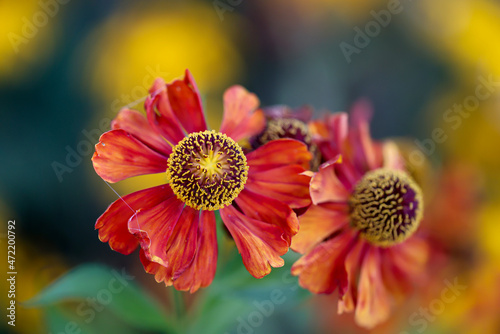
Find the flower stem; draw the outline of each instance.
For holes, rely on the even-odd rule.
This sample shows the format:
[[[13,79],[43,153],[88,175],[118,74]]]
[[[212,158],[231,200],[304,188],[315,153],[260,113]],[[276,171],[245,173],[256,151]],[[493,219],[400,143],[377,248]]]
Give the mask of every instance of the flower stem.
[[[176,314],[177,326],[179,330],[179,334],[184,332],[184,322],[186,311],[185,303],[183,297],[182,292],[179,291],[175,289],[172,289],[171,298],[172,296],[172,302],[174,306],[175,314]]]

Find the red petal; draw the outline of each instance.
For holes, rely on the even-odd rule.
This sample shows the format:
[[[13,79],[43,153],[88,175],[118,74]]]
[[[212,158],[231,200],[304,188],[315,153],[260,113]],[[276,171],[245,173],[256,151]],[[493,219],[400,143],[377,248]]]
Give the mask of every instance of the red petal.
[[[164,282],[166,286],[168,286],[172,285],[172,281],[167,277],[167,268],[155,262],[150,261],[145,254],[144,250],[142,248],[140,251],[140,258],[141,262],[143,265],[146,272],[150,274],[154,274],[156,282],[161,283],[159,282]]]
[[[291,249],[302,254],[307,252],[313,247],[349,223],[348,206],[344,204],[322,204],[320,205],[313,205],[301,216],[299,218],[300,229],[297,235],[293,237]]]
[[[283,238],[290,244],[292,235],[293,236],[298,232],[299,224],[297,217],[293,210],[287,205],[272,198],[266,197],[250,191],[246,189],[244,189],[235,200],[239,207],[247,217],[264,222],[275,225],[281,228],[283,232]]]
[[[174,286],[176,289],[185,291],[189,290],[192,294],[201,287],[206,287],[211,284],[215,275],[217,262],[217,252],[216,223],[214,213],[209,211],[202,211],[201,216],[198,233],[198,251],[191,265],[178,279],[174,281]]]
[[[203,131],[207,129],[207,128],[203,112],[201,100],[197,86],[189,70],[186,70],[184,80],[176,80],[170,84],[167,84],[168,98],[173,112],[187,133]]]
[[[176,224],[168,241],[164,263],[167,263],[167,277],[174,281],[191,265],[195,257],[198,247],[198,236],[200,212],[190,207],[185,206],[180,217]]]
[[[136,248],[138,244],[138,240],[129,232],[127,225],[129,218],[138,210],[143,210],[154,206],[172,196],[173,194],[170,187],[165,185],[159,186],[132,193],[121,198],[112,203],[107,209],[96,221],[95,228],[99,230],[99,239],[103,242],[108,242],[112,249],[126,255],[132,253]]]
[[[317,246],[309,253],[301,258],[292,266],[291,273],[296,276],[299,275],[299,285],[309,290],[314,293],[333,293],[338,286],[340,295],[344,294],[347,287],[347,274],[344,265],[345,258],[354,237],[351,233],[343,233],[338,236],[323,242]]]
[[[250,168],[248,173],[251,174],[266,171],[271,169],[294,164],[302,166],[305,170],[309,168],[309,162],[312,157],[305,144],[296,140],[290,139],[277,139],[269,142],[246,155],[247,163]]]
[[[163,137],[173,145],[175,145],[185,137],[186,135],[179,121],[173,111],[169,101],[166,84],[162,78],[157,78],[150,90],[150,94],[145,102],[145,107],[147,114],[147,119],[150,124],[157,132],[161,133]]]
[[[289,165],[271,169],[266,171],[262,170],[254,173],[250,172],[248,178],[245,188],[256,193],[259,192],[266,196],[280,201],[285,203],[293,208],[299,208],[308,206],[311,202],[309,194],[309,185],[310,177],[301,174],[305,171],[304,168],[298,165]]]
[[[130,233],[134,234],[138,238],[142,248],[150,261],[156,262],[166,267],[170,264],[166,262],[166,252],[170,244],[169,240],[180,218],[185,205],[182,201],[178,200],[176,196],[172,196],[159,204],[149,209],[138,212],[129,219],[128,226]]]
[[[259,133],[265,128],[266,122],[264,114],[261,110],[256,110],[259,105],[259,101],[255,94],[249,93],[245,88],[236,85],[229,88],[224,94],[224,114],[220,132],[224,133],[236,141],[250,137]]]
[[[241,255],[245,266],[251,275],[257,278],[261,278],[270,273],[272,267],[280,267],[284,265],[284,261],[280,256],[285,254],[288,250],[288,244],[282,237],[283,232],[280,227],[250,218],[241,213],[231,205],[225,208],[220,210],[222,220],[232,236]]]
[[[321,165],[318,172],[313,175],[310,184],[310,193],[313,204],[316,204],[328,202],[347,202],[349,197],[349,193],[343,184],[338,178],[336,174],[336,163],[342,163],[339,155],[337,158],[331,160]]]
[[[111,127],[113,130],[122,129],[131,134],[149,147],[161,154],[168,157],[172,151],[172,146],[166,142],[156,130],[150,126],[145,116],[136,110],[122,109],[117,116],[111,123]]]
[[[376,247],[370,247],[365,257],[361,268],[358,291],[359,295],[355,313],[355,320],[358,325],[370,329],[387,320],[390,314],[390,307],[389,296],[382,279],[381,272],[381,261],[379,249]]]
[[[168,157],[162,155],[154,151],[130,134],[123,130],[111,130],[102,135],[99,142],[95,147],[96,150],[92,159],[95,171],[102,178],[106,181],[111,182],[117,182],[134,176],[166,172]]]

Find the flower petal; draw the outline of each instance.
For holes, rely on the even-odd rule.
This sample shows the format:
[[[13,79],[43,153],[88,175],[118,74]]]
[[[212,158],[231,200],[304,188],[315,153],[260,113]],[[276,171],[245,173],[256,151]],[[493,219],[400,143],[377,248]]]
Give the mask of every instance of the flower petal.
[[[338,314],[347,313],[354,311],[356,304],[358,281],[358,276],[363,258],[364,253],[368,246],[363,240],[359,240],[355,245],[350,251],[346,258],[345,262],[345,266],[347,274],[348,283],[347,287],[346,292],[342,297],[341,295],[338,304]]]
[[[324,158],[328,160],[335,158],[337,155],[342,153],[343,146],[348,134],[348,115],[344,112],[330,114],[323,120],[309,122],[309,128],[314,142],[315,142]]]
[[[175,145],[186,136],[181,124],[174,113],[168,97],[166,82],[162,78],[157,78],[153,84],[152,88],[150,89],[150,93],[145,102],[145,107],[148,121],[152,128],[156,129],[157,132],[161,133],[163,137],[173,145]]]
[[[146,272],[150,274],[154,274],[156,282],[161,283],[159,282],[164,282],[166,286],[168,286],[172,285],[172,283],[168,277],[167,274],[167,268],[155,262],[150,261],[146,255],[144,251],[141,247],[140,252],[140,258],[141,262],[143,265]]]
[[[385,287],[382,279],[381,270],[381,265],[380,250],[376,247],[370,247],[362,263],[359,281],[358,294],[358,299],[355,314],[355,320],[357,324],[365,328],[370,329],[387,320],[390,314],[390,305],[388,292]]]
[[[130,218],[129,225],[129,229],[140,238],[141,245],[144,255],[149,262],[153,262],[163,267],[153,266],[147,262],[142,262],[149,265],[150,271],[146,267],[146,271],[155,273],[155,277],[169,286],[183,273],[191,266],[197,251],[198,242],[199,220],[199,211],[186,206],[182,210],[179,215],[179,208],[185,205],[175,207],[175,201],[167,201],[149,210],[138,212],[135,216]],[[168,216],[169,212],[173,216]]]
[[[305,144],[296,140],[290,139],[280,139],[276,140],[273,140],[251,152],[246,154],[247,164],[250,167],[249,174],[256,173],[284,166],[296,164],[301,166],[305,169],[309,169],[309,162],[312,157]]]
[[[236,141],[250,137],[259,133],[265,128],[266,122],[264,114],[262,110],[256,110],[259,105],[259,101],[256,95],[247,91],[246,89],[241,86],[235,85],[226,90],[224,94],[224,111],[223,120],[221,125],[220,132],[224,133]]]
[[[383,143],[382,147],[383,157],[383,167],[385,168],[399,170],[405,170],[406,163],[403,157],[400,153],[398,146],[392,141],[388,141]]]
[[[169,242],[175,228],[180,219],[183,209],[185,205],[182,201],[178,200],[176,196],[173,196],[151,208],[146,210],[139,211],[129,219],[128,225],[129,231],[137,237],[145,254],[151,261],[156,262],[166,267],[170,264],[166,260],[166,252],[170,243]]]
[[[354,154],[353,159],[361,172],[381,168],[383,159],[380,145],[373,142],[370,133],[369,123],[372,113],[372,105],[366,100],[361,99],[354,104],[351,111],[351,117],[352,125],[349,134],[350,141],[353,145],[352,149]]]
[[[168,98],[173,112],[184,129],[187,133],[205,131],[207,127],[203,113],[201,100],[198,89],[193,77],[190,72],[186,69],[184,80],[174,80],[171,84],[167,84]]]
[[[342,182],[339,179],[336,174],[336,164],[342,163],[341,157],[337,155],[337,157],[321,165],[318,172],[313,175],[310,182],[310,193],[313,204],[318,204],[328,202],[347,202],[349,197],[349,193]]]
[[[132,193],[121,198],[112,203],[107,209],[97,220],[95,227],[99,232],[99,239],[103,242],[108,242],[112,249],[123,254],[127,255],[133,252],[138,245],[138,240],[129,231],[127,225],[129,218],[138,210],[150,208],[170,197],[174,195],[169,186],[163,185],[151,188]]]
[[[243,263],[251,275],[257,278],[261,278],[270,273],[272,267],[280,267],[284,265],[284,261],[280,256],[285,254],[288,250],[288,243],[282,237],[283,232],[280,227],[247,217],[231,205],[220,210],[221,217],[225,225],[231,234],[242,257]]]
[[[122,109],[111,123],[111,127],[113,130],[122,129],[131,134],[152,149],[163,155],[168,157],[172,151],[172,146],[162,138],[161,134],[151,127],[145,116],[136,110],[126,109]]]
[[[178,290],[186,291],[189,290],[192,294],[201,287],[206,287],[211,284],[216,272],[217,258],[218,252],[217,248],[216,225],[215,216],[213,212],[209,211],[202,211],[200,221],[198,235],[198,248],[197,253],[191,265],[179,278],[174,281],[174,287]]]
[[[192,263],[195,257],[197,251],[198,245],[199,218],[200,212],[188,206],[185,206],[180,217],[175,226],[167,243],[167,247],[165,251],[165,259],[164,261],[167,265],[167,277],[174,281],[183,273],[185,272]]]
[[[289,107],[285,105],[276,105],[263,108],[263,111],[266,117],[272,119],[291,118],[299,120],[305,123],[310,121],[313,115],[314,111],[312,107],[307,105],[302,106],[293,110]]]
[[[299,231],[299,223],[296,215],[292,209],[287,205],[277,200],[244,189],[235,200],[238,206],[247,217],[278,226],[282,229],[283,233],[282,237],[286,240],[289,246],[292,237]]]
[[[344,204],[330,204],[312,205],[304,214],[299,217],[300,230],[293,238],[291,248],[295,251],[302,254],[306,253],[318,244],[349,223],[348,206]]]
[[[256,193],[259,192],[266,196],[283,202],[293,208],[299,208],[308,206],[311,202],[309,194],[309,185],[310,177],[301,174],[306,170],[298,165],[288,165],[264,171],[258,171],[254,173],[250,172],[248,178],[245,188]]]
[[[130,134],[123,130],[112,130],[105,133],[100,137],[99,143],[94,146],[96,150],[93,156],[92,160],[94,168],[97,174],[106,181],[111,182],[117,182],[135,176],[165,172],[167,166],[168,158],[154,151]]]
[[[347,287],[347,275],[344,264],[345,257],[352,243],[354,236],[350,233],[346,232],[323,242],[314,248],[307,254],[294,263],[291,270],[292,275],[299,275],[299,282],[300,286],[309,290],[314,293],[333,293],[337,287],[341,295],[344,294]]]

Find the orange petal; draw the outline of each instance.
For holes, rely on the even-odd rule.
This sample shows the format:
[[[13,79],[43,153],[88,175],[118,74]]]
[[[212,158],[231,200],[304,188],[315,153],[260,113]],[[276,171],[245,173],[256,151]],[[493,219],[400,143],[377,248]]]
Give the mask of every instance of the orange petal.
[[[392,262],[410,277],[418,277],[423,273],[429,258],[430,252],[429,245],[426,240],[414,235],[403,243],[395,245],[387,250]]]
[[[351,246],[354,237],[350,232],[342,233],[338,236],[325,241],[316,246],[312,251],[302,257],[292,266],[291,273],[296,276],[299,275],[299,283],[301,287],[305,288],[314,293],[332,293],[339,287],[339,294],[344,294],[347,287],[347,275],[344,264],[345,257]]]
[[[309,169],[309,162],[312,157],[305,144],[296,140],[290,139],[277,139],[269,142],[246,155],[248,167],[250,167],[249,174],[256,173],[284,166],[296,164],[301,166],[305,169]]]
[[[172,146],[162,138],[161,134],[151,127],[145,116],[136,110],[126,109],[121,109],[116,118],[112,121],[111,126],[112,130],[122,129],[131,134],[152,149],[163,155],[168,157],[172,151]]]
[[[186,133],[183,129],[181,124],[174,113],[168,97],[166,82],[162,78],[157,78],[150,90],[150,94],[145,102],[145,107],[148,121],[153,128],[158,132],[162,134],[163,137],[173,145],[175,145],[185,137]]]
[[[365,328],[370,329],[387,320],[390,314],[390,306],[389,295],[383,283],[381,272],[381,265],[380,250],[376,247],[370,247],[362,263],[359,281],[358,298],[355,314],[355,320],[357,324]]]
[[[315,142],[324,158],[328,160],[335,158],[338,154],[342,153],[343,146],[348,134],[348,117],[346,112],[340,112],[327,116],[324,120],[314,121],[309,123],[309,128],[314,142]]]
[[[370,133],[369,122],[371,118],[372,110],[371,104],[366,100],[361,99],[354,104],[351,111],[352,126],[349,133],[349,139],[353,146],[354,162],[364,170],[372,170],[381,167],[383,159],[380,145],[373,142]]]
[[[169,186],[163,185],[147,189],[132,193],[121,198],[112,203],[107,209],[96,221],[95,228],[99,230],[99,239],[103,242],[108,242],[112,249],[126,255],[130,254],[136,249],[138,242],[134,235],[129,232],[127,224],[129,219],[136,211],[150,208],[156,205],[174,195]]]
[[[282,237],[283,232],[280,227],[250,218],[241,213],[231,205],[220,210],[221,217],[225,225],[231,234],[242,257],[243,263],[251,275],[257,278],[261,278],[270,273],[272,267],[280,267],[284,265],[284,261],[280,256],[285,254],[288,250],[288,243]]]
[[[248,178],[245,188],[256,193],[259,192],[268,197],[278,200],[287,204],[293,208],[299,208],[308,206],[311,202],[309,194],[309,185],[310,177],[301,174],[305,171],[304,168],[298,165],[288,165],[264,171],[258,171],[254,173],[250,172]]]
[[[340,155],[337,157],[321,165],[318,172],[311,178],[310,187],[310,193],[313,204],[318,204],[328,202],[340,202],[347,203],[350,194],[343,184],[339,179],[336,174],[335,164],[342,163]]]
[[[248,92],[245,88],[235,85],[226,90],[224,94],[224,111],[223,120],[221,125],[220,132],[224,133],[236,141],[250,137],[259,133],[265,128],[266,122],[264,114],[261,110],[256,110],[259,105],[259,101],[256,95]]]
[[[92,160],[94,168],[97,174],[106,181],[111,182],[117,182],[134,176],[166,172],[168,157],[162,155],[154,151],[130,134],[123,130],[112,130],[103,134],[100,138],[99,143],[94,146],[96,150],[93,156]]]
[[[173,233],[174,229],[179,221],[185,204],[175,196],[173,196],[150,209],[139,211],[129,219],[128,226],[130,232],[138,238],[142,248],[150,261],[156,262],[166,267],[170,264],[166,260],[166,254],[169,244],[169,240]]]
[[[215,275],[217,262],[217,252],[216,223],[214,213],[210,211],[202,211],[200,221],[198,235],[198,251],[191,265],[179,278],[174,281],[174,287],[178,290],[186,291],[189,290],[192,294],[201,287],[206,287],[211,284]]]
[[[202,108],[201,100],[197,86],[189,70],[186,70],[184,80],[174,80],[171,84],[167,84],[168,98],[173,112],[187,133],[205,131],[207,128]]]
[[[399,150],[397,145],[391,141],[387,141],[382,145],[383,159],[383,166],[384,168],[400,170],[405,170],[406,163]]]
[[[322,204],[320,205],[312,205],[304,214],[299,217],[300,229],[298,233],[293,238],[291,248],[295,251],[303,254],[307,252],[313,247],[340,229],[348,224],[349,220],[348,211],[349,209],[347,205],[343,204]]]
[[[366,249],[367,245],[364,241],[358,240],[347,256],[345,262],[345,266],[347,274],[348,283],[347,287],[346,292],[343,296],[339,296],[340,298],[338,302],[338,314],[347,313],[354,311],[356,304],[357,294],[358,276],[363,258],[362,257]]]
[[[235,200],[238,206],[247,217],[278,226],[282,229],[283,233],[282,237],[286,240],[289,246],[292,237],[299,231],[299,223],[296,215],[292,209],[287,205],[277,200],[250,191],[245,188],[238,196]]]

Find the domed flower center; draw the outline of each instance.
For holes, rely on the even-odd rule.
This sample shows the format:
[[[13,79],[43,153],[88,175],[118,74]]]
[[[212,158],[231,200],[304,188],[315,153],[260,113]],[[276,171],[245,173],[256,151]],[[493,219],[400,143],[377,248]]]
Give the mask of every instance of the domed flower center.
[[[258,137],[256,141],[251,144],[255,148],[265,144],[270,141],[278,139],[288,138],[300,141],[307,145],[308,149],[313,156],[313,158],[310,163],[312,170],[316,170],[320,162],[320,155],[316,145],[313,142],[307,125],[303,122],[299,120],[291,118],[281,118],[277,119],[273,119],[268,122],[265,129]]]
[[[421,221],[423,212],[423,200],[420,188],[405,172],[386,169],[379,169],[367,173],[355,187],[350,199],[351,225],[360,231],[362,237],[374,245],[388,247],[404,241],[415,232]]]
[[[262,145],[272,140],[287,138],[295,139],[305,143],[308,146],[312,144],[311,136],[310,135],[306,124],[300,120],[289,118],[282,118],[278,119],[273,119],[269,121],[266,128],[259,138],[260,144]]]
[[[236,198],[243,188],[247,180],[248,170],[245,156],[240,146],[233,140],[224,134],[213,131],[202,131],[204,132],[191,133],[174,147],[168,161],[168,168],[166,172],[171,188],[178,198],[196,210],[218,210],[230,204]]]

